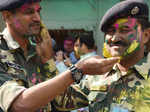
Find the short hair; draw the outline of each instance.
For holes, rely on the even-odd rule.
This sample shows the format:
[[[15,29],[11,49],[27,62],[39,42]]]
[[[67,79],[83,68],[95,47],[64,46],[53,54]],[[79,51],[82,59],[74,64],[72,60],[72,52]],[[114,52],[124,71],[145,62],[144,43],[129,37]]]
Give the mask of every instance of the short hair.
[[[93,33],[89,32],[85,32],[87,33],[83,33],[79,35],[79,38],[81,45],[84,44],[86,45],[88,49],[94,49],[95,47],[95,39],[94,41]]]
[[[137,19],[137,20],[141,25],[143,31],[148,28],[150,28],[150,23],[144,19]]]
[[[64,44],[66,40],[71,41],[73,42],[71,43],[74,43],[74,39],[72,37],[68,37],[64,39]]]

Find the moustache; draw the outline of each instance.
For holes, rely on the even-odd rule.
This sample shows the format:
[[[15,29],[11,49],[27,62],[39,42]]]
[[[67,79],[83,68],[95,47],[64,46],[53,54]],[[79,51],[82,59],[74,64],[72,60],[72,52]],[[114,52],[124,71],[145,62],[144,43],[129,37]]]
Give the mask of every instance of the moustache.
[[[110,46],[120,46],[127,47],[128,45],[128,43],[122,41],[118,41],[116,42],[112,42],[111,41]]]
[[[29,27],[36,26],[40,26],[40,22],[34,22],[33,24],[32,22],[29,26]]]

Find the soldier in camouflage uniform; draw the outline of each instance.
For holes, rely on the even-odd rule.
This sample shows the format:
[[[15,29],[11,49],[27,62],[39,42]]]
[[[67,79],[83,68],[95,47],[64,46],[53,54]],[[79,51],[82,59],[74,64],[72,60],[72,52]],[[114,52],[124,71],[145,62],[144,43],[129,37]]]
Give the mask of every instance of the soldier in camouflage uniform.
[[[70,110],[81,107],[86,106],[88,102],[85,94],[80,91],[77,86],[73,86],[67,87],[75,81],[79,81],[81,76],[84,74],[100,74],[105,72],[111,69],[113,65],[117,62],[118,58],[102,59],[98,56],[79,62],[74,66],[63,73],[57,76],[58,73],[53,59],[52,58],[52,54],[51,39],[45,27],[42,23],[40,17],[40,10],[41,8],[38,0],[0,0],[0,10],[5,21],[6,27],[1,35],[0,42],[0,105],[1,109],[5,112],[11,111],[12,112],[51,112],[51,102],[53,99],[53,106],[58,109],[64,111]],[[92,66],[96,64],[98,66]],[[97,68],[102,68],[101,70]],[[61,92],[66,91],[63,93]]]
[[[139,72],[135,69],[134,65],[143,58],[144,54],[144,48],[147,43],[150,39],[148,33],[150,30],[149,28],[150,24],[148,21],[148,5],[141,0],[127,0],[117,4],[107,11],[102,20],[100,26],[101,31],[105,33],[104,37],[105,41],[104,43],[103,54],[105,58],[120,56],[121,58],[120,62],[114,65],[113,69],[109,72],[102,76],[88,76],[86,80],[85,80],[81,84],[82,89],[88,96],[90,102],[89,109],[90,112],[150,112],[150,85]],[[82,85],[87,85],[83,87]]]

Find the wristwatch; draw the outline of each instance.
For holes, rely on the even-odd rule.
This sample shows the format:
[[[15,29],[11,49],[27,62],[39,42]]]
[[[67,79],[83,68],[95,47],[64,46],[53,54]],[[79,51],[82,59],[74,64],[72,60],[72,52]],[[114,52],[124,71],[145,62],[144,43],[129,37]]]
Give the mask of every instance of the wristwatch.
[[[69,67],[69,69],[71,72],[73,80],[77,83],[79,83],[83,76],[82,70],[77,68],[75,65],[73,65]]]

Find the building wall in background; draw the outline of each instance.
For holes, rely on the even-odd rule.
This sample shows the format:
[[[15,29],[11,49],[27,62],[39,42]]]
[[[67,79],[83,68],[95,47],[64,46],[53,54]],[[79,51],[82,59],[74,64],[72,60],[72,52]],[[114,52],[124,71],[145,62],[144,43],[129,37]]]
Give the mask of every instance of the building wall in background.
[[[97,1],[99,0],[42,0],[44,1],[40,4],[43,6],[42,13],[42,17],[45,24],[46,22],[47,27],[50,29],[62,29],[60,28],[69,29],[79,29],[83,28],[87,30],[93,30],[93,26],[95,26],[95,22],[97,19]]]

